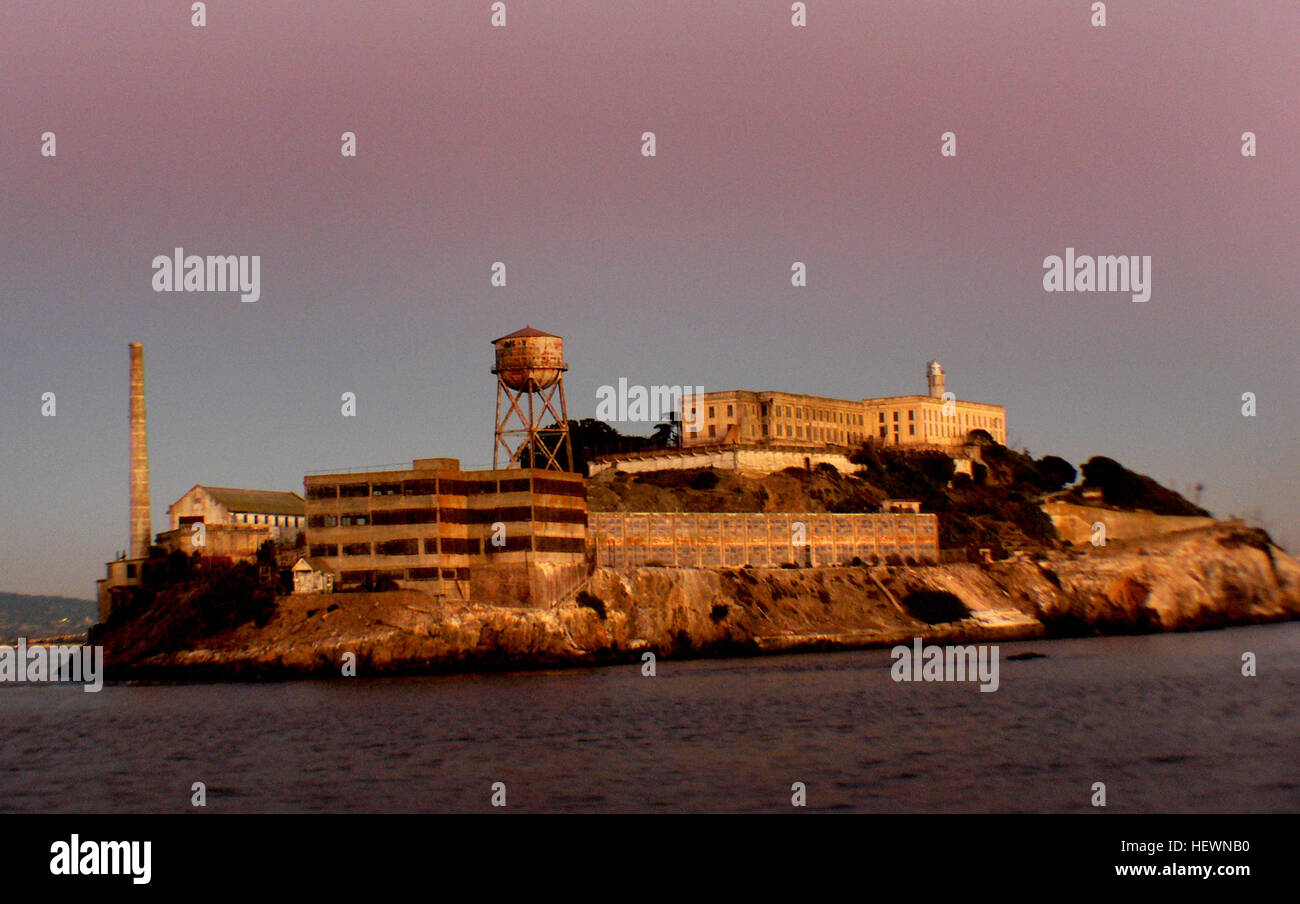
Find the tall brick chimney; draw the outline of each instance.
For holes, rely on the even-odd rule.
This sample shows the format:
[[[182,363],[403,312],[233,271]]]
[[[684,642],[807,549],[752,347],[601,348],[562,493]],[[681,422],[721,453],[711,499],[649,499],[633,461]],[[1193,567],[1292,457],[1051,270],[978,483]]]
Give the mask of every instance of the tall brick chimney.
[[[135,558],[144,558],[148,556],[151,543],[151,519],[144,374],[143,348],[140,342],[131,342],[130,347],[130,470],[129,474],[130,496],[130,557]]]

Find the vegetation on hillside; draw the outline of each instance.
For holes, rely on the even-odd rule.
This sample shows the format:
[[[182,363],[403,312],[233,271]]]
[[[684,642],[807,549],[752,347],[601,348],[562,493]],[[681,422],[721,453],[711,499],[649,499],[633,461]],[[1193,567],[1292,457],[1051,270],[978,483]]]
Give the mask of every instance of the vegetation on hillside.
[[[1097,456],[1090,459],[1081,466],[1083,477],[1082,485],[1070,495],[1078,501],[1083,501],[1082,491],[1086,489],[1099,489],[1106,504],[1126,510],[1146,510],[1160,515],[1209,516],[1210,512],[1190,502],[1176,492],[1162,486],[1150,477],[1129,470],[1110,458]]]
[[[257,565],[241,562],[232,565],[212,567],[165,586],[135,589],[128,602],[115,610],[108,621],[91,629],[90,642],[103,644],[111,648],[117,661],[129,660],[134,654],[171,652],[192,647],[193,641],[218,635],[250,622],[262,627],[273,617],[276,607],[275,600],[280,588],[277,581],[264,579]]]
[[[907,450],[867,443],[850,456],[858,472],[844,475],[828,464],[812,469],[791,468],[759,478],[748,478],[729,471],[702,469],[600,474],[589,487],[589,506],[592,510],[725,512],[750,511],[875,512],[886,498],[919,500],[922,511],[940,514],[940,544],[942,548],[990,549],[997,558],[1011,549],[1043,548],[1057,543],[1055,528],[1038,503],[1043,496],[1073,485],[1080,475],[1073,465],[1056,455],[1037,458],[990,441],[983,444],[971,474],[957,474],[954,460],[943,452]],[[1074,491],[1096,486],[1102,489],[1106,503],[1119,507],[1144,508],[1162,514],[1204,514],[1202,510],[1145,476],[1131,472],[1108,459],[1094,458],[1083,465],[1084,483]]]

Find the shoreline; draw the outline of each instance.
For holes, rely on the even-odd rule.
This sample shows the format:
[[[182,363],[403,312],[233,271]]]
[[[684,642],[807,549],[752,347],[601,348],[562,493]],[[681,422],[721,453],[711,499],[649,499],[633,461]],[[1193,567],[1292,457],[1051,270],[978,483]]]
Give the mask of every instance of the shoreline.
[[[152,608],[96,638],[105,648],[107,681],[249,681],[338,676],[349,653],[357,676],[501,672],[638,663],[647,651],[662,659],[727,658],[879,648],[911,643],[964,644],[1164,633],[1300,620],[1300,563],[1258,535],[1219,525],[1094,553],[1060,552],[985,564],[712,570],[653,566],[596,569],[580,597],[548,609],[444,600],[414,591],[293,595],[277,598],[273,615],[261,627],[250,622],[217,635],[189,642],[167,634],[166,618],[184,616],[184,599],[161,596]]]

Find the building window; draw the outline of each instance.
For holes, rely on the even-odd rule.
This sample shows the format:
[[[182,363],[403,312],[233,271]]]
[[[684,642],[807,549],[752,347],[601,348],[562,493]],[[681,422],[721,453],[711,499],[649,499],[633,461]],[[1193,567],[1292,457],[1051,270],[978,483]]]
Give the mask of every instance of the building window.
[[[715,410],[714,406],[708,406],[708,415],[707,415],[709,419],[713,419],[715,416]]]
[[[708,436],[712,438],[716,437],[716,426],[711,424],[708,428]]]
[[[887,428],[882,425],[879,429],[880,438],[885,439],[887,436]]]
[[[882,412],[879,412],[879,422],[884,424],[885,420],[885,414],[882,410]]]
[[[909,413],[909,421],[914,421],[915,419],[915,410],[909,410],[908,415]]]
[[[727,416],[729,417],[733,416],[733,410],[734,406],[729,404],[727,407]]]
[[[914,424],[909,424],[909,434],[914,436],[916,432]]]

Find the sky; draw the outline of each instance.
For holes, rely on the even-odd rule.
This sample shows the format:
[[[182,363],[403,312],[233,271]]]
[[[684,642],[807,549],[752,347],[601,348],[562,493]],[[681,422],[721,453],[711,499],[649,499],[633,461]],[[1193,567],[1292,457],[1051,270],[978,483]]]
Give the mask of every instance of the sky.
[[[633,384],[803,392],[848,399],[925,392],[925,361],[939,359],[958,398],[1006,405],[1010,445],[1079,462],[1100,453],[1184,491],[1203,483],[1202,503],[1218,515],[1247,514],[1293,551],[1300,545],[1298,361],[1300,5],[1291,0],[1216,3],[1110,2],[1106,27],[1092,27],[1088,2],[811,1],[805,27],[792,27],[789,2],[615,2],[508,0],[506,28],[491,27],[489,2],[209,2],[205,27],[192,26],[188,2],[0,4],[0,550],[0,590],[91,597],[104,563],[128,545],[128,342],[145,343],[154,531],[167,529],[166,507],[195,484],[301,491],[305,472],[454,456],[467,467],[491,466],[495,393],[490,341],[527,324],[565,337],[569,416],[593,417],[600,385]],[[174,250],[260,256],[261,295],[154,292],[152,260]],[[1152,295],[1044,292],[1043,260],[1066,251],[1152,257]],[[357,135],[356,157],[340,154],[343,131]],[[342,393],[356,393],[356,417],[341,416]],[[793,262],[807,265],[807,286],[791,286]],[[1244,131],[1256,133],[1257,156],[1241,155]],[[495,261],[506,264],[507,285],[489,284]],[[955,133],[957,156],[941,155],[941,135]],[[41,155],[44,132],[55,132],[56,157]],[[1244,392],[1256,394],[1256,416],[1242,416]],[[645,131],[655,132],[655,157],[642,155]],[[41,414],[46,392],[55,393],[55,416]]]

